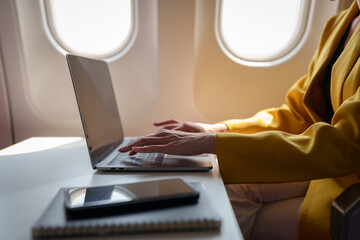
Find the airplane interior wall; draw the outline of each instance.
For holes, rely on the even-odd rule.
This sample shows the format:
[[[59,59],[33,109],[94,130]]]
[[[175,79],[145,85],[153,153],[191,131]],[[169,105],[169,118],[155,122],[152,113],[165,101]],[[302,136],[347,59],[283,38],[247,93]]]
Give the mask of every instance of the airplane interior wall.
[[[182,120],[212,123],[230,118],[240,118],[249,117],[262,108],[279,106],[283,103],[286,91],[297,79],[306,73],[308,63],[315,49],[325,21],[337,12],[339,8],[346,8],[351,1],[309,0],[308,16],[304,33],[298,44],[289,54],[280,61],[262,66],[244,65],[229,59],[217,41],[215,28],[217,0],[134,0],[135,12],[134,36],[127,47],[116,55],[105,59],[109,64],[120,113],[126,136],[137,136],[152,132],[156,129],[151,122],[172,118]],[[47,23],[44,0],[2,0],[0,4],[0,127],[1,134],[0,148],[33,136],[83,136],[82,128],[65,56],[66,52],[53,37]]]

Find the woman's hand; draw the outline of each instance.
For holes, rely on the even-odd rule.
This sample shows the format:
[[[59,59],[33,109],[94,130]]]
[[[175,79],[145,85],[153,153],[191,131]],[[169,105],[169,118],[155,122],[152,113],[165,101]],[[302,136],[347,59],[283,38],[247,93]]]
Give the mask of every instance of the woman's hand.
[[[164,129],[162,129],[156,132],[139,138],[125,146],[119,149],[120,152],[125,152],[130,151],[129,155],[133,155],[137,153],[137,152],[142,153],[160,152],[163,153],[181,155],[195,155],[205,153],[215,153],[215,133],[195,133]]]
[[[155,122],[154,125],[161,128],[162,129],[174,130],[187,132],[202,133],[219,132],[223,132],[228,131],[228,129],[226,125],[222,123],[210,124],[201,123],[185,122],[180,121],[171,119],[172,120],[168,120],[159,122]]]

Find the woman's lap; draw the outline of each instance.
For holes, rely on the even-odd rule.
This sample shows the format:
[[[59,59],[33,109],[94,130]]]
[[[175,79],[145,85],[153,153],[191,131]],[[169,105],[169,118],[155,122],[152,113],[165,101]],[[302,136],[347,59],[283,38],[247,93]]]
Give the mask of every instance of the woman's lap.
[[[245,239],[251,239],[251,235],[254,227],[261,226],[262,230],[259,232],[263,232],[265,228],[272,230],[276,236],[276,231],[281,231],[276,226],[288,225],[281,229],[292,230],[287,233],[282,231],[280,235],[295,235],[286,239],[297,239],[297,232],[293,232],[294,227],[297,231],[297,226],[299,215],[299,211],[302,202],[301,198],[305,196],[309,182],[295,182],[293,183],[260,184],[238,184],[226,185],[226,189],[228,194],[235,214]],[[253,234],[256,239],[259,234],[257,232]],[[288,199],[294,199],[297,198],[296,200],[282,201]],[[276,213],[273,218],[270,214],[274,214],[274,209]],[[259,212],[259,219],[256,219]],[[281,204],[286,207],[282,207]]]

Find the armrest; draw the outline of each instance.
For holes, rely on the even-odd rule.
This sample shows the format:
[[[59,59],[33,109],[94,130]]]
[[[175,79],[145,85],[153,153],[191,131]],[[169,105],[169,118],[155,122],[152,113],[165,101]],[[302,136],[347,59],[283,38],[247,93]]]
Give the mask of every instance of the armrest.
[[[335,240],[351,240],[360,239],[360,182],[352,185],[343,191],[337,198],[333,200],[331,208],[330,225],[330,236]]]

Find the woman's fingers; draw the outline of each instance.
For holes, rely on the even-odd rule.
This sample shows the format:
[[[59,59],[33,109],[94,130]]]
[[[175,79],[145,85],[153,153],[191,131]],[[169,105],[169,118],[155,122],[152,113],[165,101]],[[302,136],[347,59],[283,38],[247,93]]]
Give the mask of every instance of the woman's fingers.
[[[124,152],[130,151],[129,155],[133,155],[139,152],[145,153],[152,152],[161,152],[170,154],[187,155],[194,155],[204,153],[215,153],[215,135],[207,133],[190,133],[178,131],[168,130],[161,130],[157,132],[137,139],[126,146],[119,149],[119,151]]]
[[[161,130],[162,129],[168,129],[169,130],[178,128],[179,125],[177,124],[169,124],[162,126]]]
[[[144,153],[161,152],[166,152],[170,154],[175,154],[169,151],[169,149],[168,144],[164,144],[166,145],[159,145],[141,146],[134,146],[132,150],[137,153]]]
[[[165,143],[167,143],[172,140],[170,139],[172,138],[176,138],[176,135],[172,134],[173,133],[168,130],[159,130],[158,132],[148,135],[138,138],[134,140],[125,146],[119,149],[120,152],[126,152],[132,150],[133,147],[138,146],[153,145],[157,145]]]
[[[153,124],[158,127],[161,126],[167,125],[170,124],[177,124],[181,122],[173,119],[169,119],[171,120],[167,120],[158,122],[154,122]]]
[[[185,143],[181,143],[171,142],[170,143],[158,145],[138,146],[133,147],[132,150],[136,153],[149,153],[158,152],[170,154],[181,155],[193,155],[198,153],[194,153],[194,149],[189,148],[189,145],[184,142]]]
[[[201,124],[190,122],[185,122],[172,119],[168,120],[167,120],[159,122],[154,122],[154,125],[161,128],[162,129],[174,130],[188,132],[205,132],[205,128]]]

